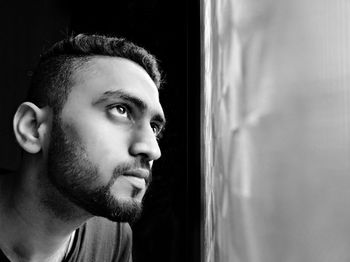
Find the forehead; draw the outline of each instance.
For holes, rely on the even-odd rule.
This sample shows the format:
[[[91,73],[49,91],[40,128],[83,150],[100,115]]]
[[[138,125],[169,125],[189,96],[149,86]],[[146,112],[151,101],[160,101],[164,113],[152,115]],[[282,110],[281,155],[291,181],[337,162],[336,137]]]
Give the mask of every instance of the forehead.
[[[97,99],[102,95],[109,92],[123,91],[137,98],[142,101],[151,109],[163,114],[159,99],[158,89],[153,81],[148,74],[142,67],[128,59],[113,57],[95,56],[72,74],[73,86],[68,98],[67,102],[76,96],[83,98],[87,98],[92,100]]]

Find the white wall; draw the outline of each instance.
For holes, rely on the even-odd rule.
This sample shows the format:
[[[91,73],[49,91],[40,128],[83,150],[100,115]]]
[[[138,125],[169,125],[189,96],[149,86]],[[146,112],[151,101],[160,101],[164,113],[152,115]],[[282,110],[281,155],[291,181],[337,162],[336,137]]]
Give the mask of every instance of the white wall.
[[[202,0],[203,91],[202,96],[202,156],[204,215],[203,234],[203,261],[224,262],[327,262],[350,261],[350,57],[350,1],[344,0]]]

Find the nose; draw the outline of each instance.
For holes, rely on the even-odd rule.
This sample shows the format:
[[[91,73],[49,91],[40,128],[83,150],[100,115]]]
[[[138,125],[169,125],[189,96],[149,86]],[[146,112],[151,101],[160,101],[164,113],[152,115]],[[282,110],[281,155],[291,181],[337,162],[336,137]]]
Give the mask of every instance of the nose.
[[[134,132],[132,138],[132,142],[129,149],[129,153],[134,156],[141,156],[145,160],[149,161],[153,161],[159,159],[161,156],[161,151],[159,147],[158,142],[155,135],[154,134],[151,127],[148,125],[149,126],[140,127],[136,130]]]

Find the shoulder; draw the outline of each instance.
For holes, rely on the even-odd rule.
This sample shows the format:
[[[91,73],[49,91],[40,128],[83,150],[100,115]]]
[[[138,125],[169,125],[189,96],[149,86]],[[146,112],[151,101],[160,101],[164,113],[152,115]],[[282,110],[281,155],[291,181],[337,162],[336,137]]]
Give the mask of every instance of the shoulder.
[[[98,217],[94,217],[88,221],[79,229],[78,236],[80,244],[79,253],[84,254],[84,257],[88,257],[90,261],[110,261],[127,262],[131,261],[132,243],[132,232],[129,223],[120,223],[112,222],[106,219]]]
[[[87,221],[85,225],[85,229],[89,235],[92,234],[92,235],[97,237],[101,235],[105,238],[108,237],[118,240],[131,237],[132,235],[132,231],[130,225],[127,223],[121,223],[113,222],[104,218],[99,217],[95,217]]]
[[[99,217],[95,217],[91,219],[86,223],[86,235],[97,244],[98,242],[99,246],[102,243],[109,246],[113,245],[114,249],[120,250],[125,249],[126,245],[131,247],[132,243],[132,231],[128,223],[119,223],[110,221],[104,218]]]

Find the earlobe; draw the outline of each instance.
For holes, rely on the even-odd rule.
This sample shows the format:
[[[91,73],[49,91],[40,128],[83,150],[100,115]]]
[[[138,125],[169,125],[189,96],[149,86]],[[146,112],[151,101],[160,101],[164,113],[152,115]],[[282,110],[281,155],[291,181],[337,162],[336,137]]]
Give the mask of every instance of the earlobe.
[[[25,102],[20,105],[17,110],[14,117],[13,122],[13,126],[16,139],[19,144],[23,149],[29,153],[35,154],[41,151],[43,143],[42,139],[42,135],[39,129],[46,122],[47,114],[44,109],[41,109],[34,104],[29,102]]]

